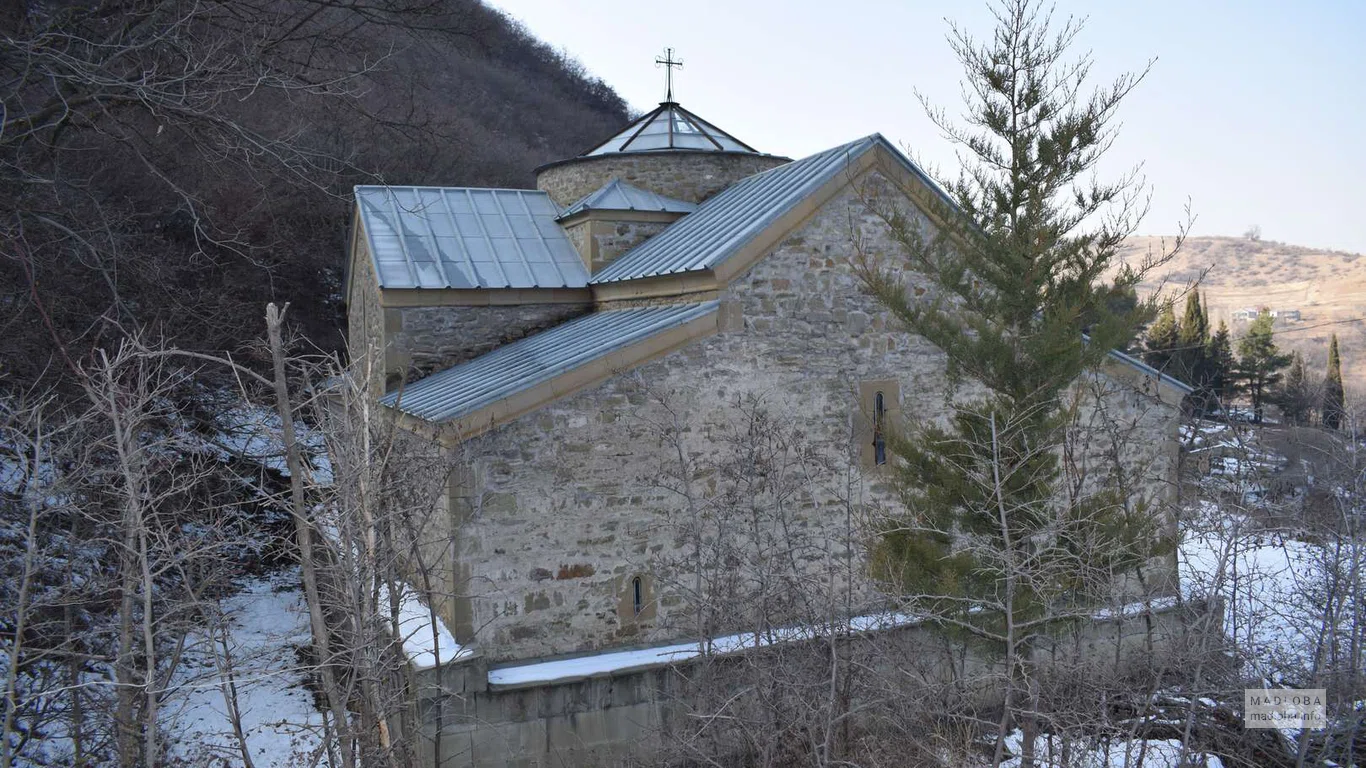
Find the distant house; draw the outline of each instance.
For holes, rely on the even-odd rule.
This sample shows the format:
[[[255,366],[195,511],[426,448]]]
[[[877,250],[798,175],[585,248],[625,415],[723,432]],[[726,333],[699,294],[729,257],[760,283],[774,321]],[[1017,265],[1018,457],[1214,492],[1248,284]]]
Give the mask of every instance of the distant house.
[[[1258,308],[1246,307],[1245,308],[1234,310],[1232,314],[1232,320],[1235,322],[1249,322],[1253,320],[1258,316],[1259,312]]]
[[[1272,317],[1283,322],[1301,322],[1301,312],[1297,309],[1281,309],[1271,311]]]

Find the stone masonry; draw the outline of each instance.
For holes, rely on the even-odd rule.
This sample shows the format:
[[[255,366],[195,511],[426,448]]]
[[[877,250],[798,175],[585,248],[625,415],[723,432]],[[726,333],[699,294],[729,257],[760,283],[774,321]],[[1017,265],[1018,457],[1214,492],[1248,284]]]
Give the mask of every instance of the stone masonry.
[[[673,221],[628,221],[629,212],[595,211],[581,220],[565,226],[566,234],[584,259],[591,274],[595,274],[626,252],[667,228]]]
[[[537,172],[537,188],[547,192],[553,201],[564,208],[616,178],[658,194],[698,204],[738,180],[788,162],[788,158],[767,155],[727,152],[662,151],[654,153],[630,153],[576,158],[544,166]]]
[[[783,423],[796,426],[826,469],[801,496],[793,523],[812,542],[826,542],[823,557],[843,557],[854,543],[845,525],[848,493],[864,508],[893,502],[879,470],[863,465],[868,421],[860,386],[872,381],[895,398],[894,411],[907,423],[944,418],[947,391],[944,356],[925,340],[888,326],[886,312],[861,292],[849,261],[854,236],[873,252],[896,253],[885,226],[846,189],[721,292],[724,308],[721,332],[491,431],[461,446],[470,461],[468,482],[451,504],[460,526],[450,570],[462,574],[458,586],[469,598],[473,636],[458,638],[474,644],[491,663],[675,640],[692,627],[689,603],[658,564],[685,558],[688,550],[675,525],[683,501],[660,480],[679,458],[660,437],[659,425],[673,419],[687,454],[704,478],[710,461],[732,449],[743,407],[759,407]],[[1166,490],[1173,479],[1176,409],[1112,376],[1099,375],[1077,387],[1094,453],[1112,452],[1128,458],[1135,487]],[[622,611],[623,590],[637,575],[647,579],[652,613],[631,617]],[[911,288],[928,288],[929,280],[907,273]],[[703,494],[716,487],[714,476],[699,483]],[[1169,573],[1148,581],[1165,585]],[[858,593],[872,599],[866,583]]]
[[[488,352],[502,345],[564,322],[589,311],[588,303],[561,303],[500,306],[440,306],[388,308],[385,313],[386,333],[397,369],[389,371],[390,375],[401,372],[411,381]]]

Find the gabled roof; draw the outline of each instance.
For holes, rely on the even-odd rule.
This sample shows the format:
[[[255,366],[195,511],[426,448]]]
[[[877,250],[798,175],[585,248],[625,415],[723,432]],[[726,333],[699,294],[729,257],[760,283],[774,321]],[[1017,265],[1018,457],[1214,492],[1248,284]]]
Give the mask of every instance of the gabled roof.
[[[687,214],[697,209],[697,204],[663,196],[631,185],[619,179],[614,179],[608,184],[589,194],[567,207],[556,220],[562,221],[587,210],[639,211],[661,212]]]
[[[383,404],[431,422],[442,422],[471,414],[483,407],[525,391],[572,370],[715,312],[720,302],[706,302],[600,310],[496,349],[484,355],[429,376],[381,398]]]
[[[579,255],[555,220],[559,210],[546,194],[542,191],[445,187],[356,186],[355,196],[381,289],[581,288],[587,285],[588,273]]]
[[[825,184],[846,170],[852,162],[877,147],[883,148],[898,162],[950,205],[951,201],[928,176],[878,133],[760,173],[740,181],[703,203],[696,211],[626,254],[594,276],[590,282],[597,284],[714,268]]]
[[[582,155],[586,157],[620,153],[680,150],[690,151],[735,152],[759,154],[756,150],[672,101],[666,101],[650,112],[637,119],[615,135]]]

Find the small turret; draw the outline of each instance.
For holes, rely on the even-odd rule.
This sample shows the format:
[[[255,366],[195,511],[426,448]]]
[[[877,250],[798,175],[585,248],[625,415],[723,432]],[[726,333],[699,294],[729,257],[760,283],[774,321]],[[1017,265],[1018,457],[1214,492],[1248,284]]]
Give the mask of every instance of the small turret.
[[[650,192],[690,203],[699,203],[738,180],[791,161],[787,158],[762,153],[672,100],[672,69],[682,63],[673,60],[671,48],[666,58],[656,62],[665,66],[668,74],[666,100],[607,139],[577,157],[551,163],[537,169],[537,187],[546,192],[559,206],[568,206],[617,179]]]

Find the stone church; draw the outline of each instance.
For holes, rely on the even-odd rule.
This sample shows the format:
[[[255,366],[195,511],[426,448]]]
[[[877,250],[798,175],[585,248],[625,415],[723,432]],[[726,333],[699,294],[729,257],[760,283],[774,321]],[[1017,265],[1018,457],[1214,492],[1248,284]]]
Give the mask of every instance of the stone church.
[[[743,588],[709,572],[707,589],[725,589],[736,610],[699,623],[693,550],[703,538],[687,517],[718,515],[729,469],[755,434],[755,412],[801,443],[803,478],[782,521],[804,537],[802,567],[817,571],[838,560],[852,580],[853,612],[886,610],[861,568],[866,548],[850,521],[863,511],[897,503],[886,484],[885,430],[946,415],[945,357],[929,343],[891,325],[886,312],[862,292],[850,263],[856,241],[866,252],[896,254],[885,224],[865,203],[871,193],[933,223],[930,201],[947,199],[935,183],[883,136],[874,133],[795,161],[756,149],[670,99],[580,155],[537,168],[535,189],[357,186],[347,285],[351,356],[367,363],[369,390],[406,430],[463,456],[428,543],[442,574],[442,587],[430,596],[463,652],[436,675],[461,701],[436,710],[450,764],[532,764],[559,749],[582,749],[639,738],[641,722],[658,722],[658,703],[618,678],[665,665],[701,632],[718,638],[754,624]],[[1175,487],[1179,404],[1188,387],[1118,352],[1090,383],[1111,440],[1123,428],[1122,444],[1106,443],[1148,488]],[[589,687],[566,699],[546,692],[570,684]],[[912,288],[929,286],[929,277],[906,275]]]

